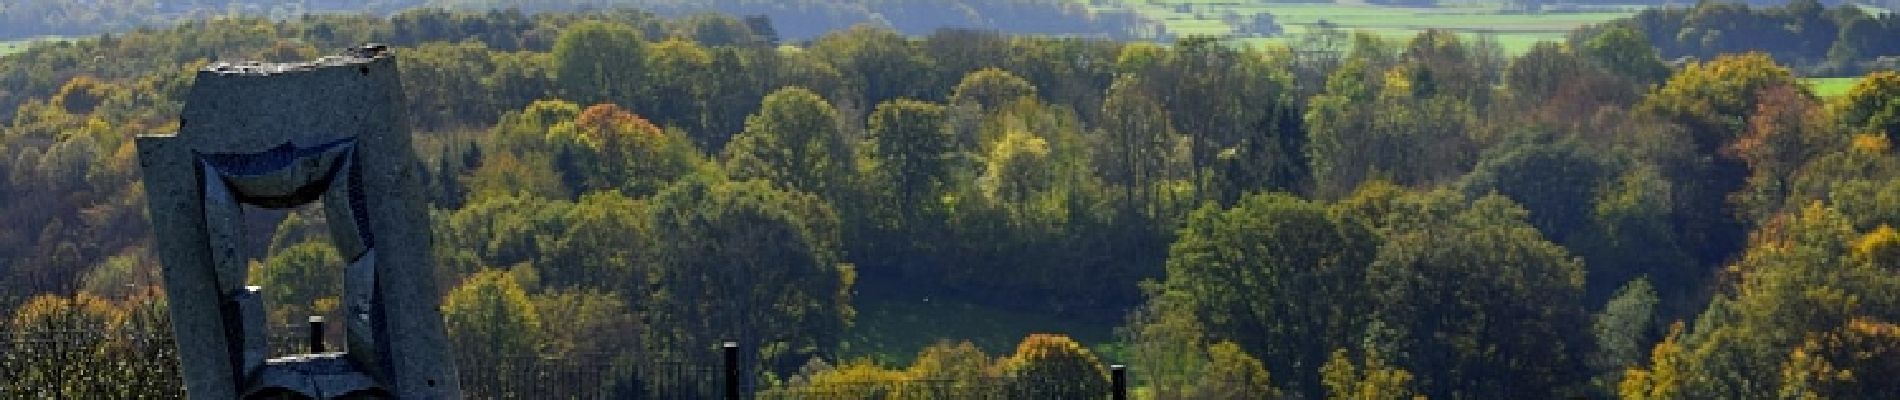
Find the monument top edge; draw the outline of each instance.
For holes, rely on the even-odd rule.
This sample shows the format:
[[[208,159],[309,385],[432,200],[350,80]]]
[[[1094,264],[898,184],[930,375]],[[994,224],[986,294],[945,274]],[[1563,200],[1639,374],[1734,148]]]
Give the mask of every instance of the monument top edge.
[[[212,63],[199,72],[224,76],[267,76],[311,71],[327,68],[356,67],[373,63],[391,57],[390,47],[382,44],[371,43],[349,49],[337,55],[322,57],[316,60],[303,62],[274,63],[254,61],[243,61],[237,62],[223,61]]]

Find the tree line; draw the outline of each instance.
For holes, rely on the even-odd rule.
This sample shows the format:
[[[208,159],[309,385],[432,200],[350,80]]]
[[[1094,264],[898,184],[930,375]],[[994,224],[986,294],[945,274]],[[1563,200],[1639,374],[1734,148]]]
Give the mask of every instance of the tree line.
[[[1757,396],[1893,397],[1881,376],[1896,369],[1900,247],[1900,170],[1890,145],[1900,133],[1900,74],[1873,72],[1843,97],[1816,98],[1776,53],[1721,54],[1672,66],[1643,31],[1612,23],[1510,58],[1488,41],[1432,30],[1407,39],[1322,30],[1278,46],[1245,50],[1207,39],[1171,45],[944,30],[920,38],[873,26],[834,31],[803,46],[774,46],[741,18],[709,16],[669,19],[634,11],[551,13],[427,11],[377,17],[318,15],[291,20],[219,19],[37,46],[0,60],[1,170],[0,271],[10,277],[0,307],[92,296],[104,304],[144,305],[157,281],[130,135],[170,132],[193,69],[215,59],[299,60],[364,41],[396,44],[433,210],[444,313],[459,346],[488,356],[582,354],[628,348],[700,349],[737,339],[781,387],[918,380],[924,356],[907,369],[839,359],[842,336],[855,319],[856,287],[893,287],[1063,318],[1123,319],[1114,357],[1143,369],[1158,397],[1593,397],[1694,398]],[[320,212],[251,212],[255,269],[279,321],[335,311],[336,255],[321,238]],[[1029,354],[1067,354],[1052,366],[1080,382],[1101,382],[1100,358],[1059,337],[1032,337],[1003,362],[968,353],[947,373],[1003,375]],[[682,350],[680,362],[715,354]]]
[[[755,0],[684,1],[676,0],[373,0],[369,1],[311,0],[195,0],[173,1],[135,0],[100,0],[81,2],[53,0],[16,0],[0,6],[0,39],[55,35],[78,36],[122,32],[143,27],[161,27],[213,18],[244,16],[291,20],[311,13],[344,15],[361,14],[385,16],[421,10],[457,10],[474,13],[510,11],[531,14],[636,8],[672,17],[717,14],[755,17],[773,22],[772,38],[803,42],[852,25],[867,24],[889,27],[911,35],[922,35],[941,29],[985,29],[1015,33],[1127,38],[1152,23],[1134,13],[1095,13],[1085,3],[1066,0],[936,0],[924,1],[840,0],[765,1]]]
[[[1781,4],[1700,2],[1688,7],[1668,7],[1652,8],[1606,25],[1623,27],[1644,33],[1665,59],[1692,58],[1707,60],[1722,54],[1755,51],[1765,52],[1805,73],[1822,76],[1857,75],[1867,71],[1900,69],[1900,61],[1892,58],[1900,53],[1900,44],[1890,38],[1900,37],[1900,18],[1889,12],[1868,10],[1849,3],[1830,8],[1815,0],[1795,0]]]

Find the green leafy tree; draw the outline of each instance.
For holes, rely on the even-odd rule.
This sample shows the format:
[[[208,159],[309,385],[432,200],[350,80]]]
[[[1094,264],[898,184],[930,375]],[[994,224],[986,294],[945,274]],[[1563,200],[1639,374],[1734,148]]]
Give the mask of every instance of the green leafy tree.
[[[1310,134],[1305,151],[1311,161],[1316,193],[1329,197],[1344,196],[1378,174],[1375,163],[1382,158],[1385,147],[1371,144],[1371,119],[1364,105],[1373,102],[1378,92],[1376,71],[1369,61],[1361,58],[1347,60],[1344,66],[1332,72],[1326,80],[1324,91],[1309,100],[1304,118]]]
[[[512,371],[531,370],[545,341],[542,335],[544,327],[541,315],[520,281],[531,268],[517,265],[510,270],[488,269],[469,276],[443,298],[442,312],[449,339],[457,351],[459,365],[481,366],[477,370],[497,378],[472,379],[468,389],[485,393],[496,393],[506,396],[525,395],[514,385],[500,381],[499,377],[513,376]]]
[[[1731,195],[1742,215],[1758,225],[1785,207],[1784,201],[1790,197],[1797,168],[1829,151],[1839,149],[1845,137],[1826,127],[1820,104],[1792,86],[1778,85],[1763,89],[1758,95],[1759,101],[1754,112],[1749,115],[1747,129],[1726,150],[1727,155],[1738,158],[1747,165],[1750,172],[1743,189]]]
[[[1900,158],[1892,157],[1891,144],[1884,136],[1861,134],[1848,138],[1844,149],[1824,152],[1799,168],[1789,181],[1789,197],[1781,202],[1785,205],[1798,205],[1822,200],[1837,208],[1852,221],[1857,229],[1870,230],[1883,224],[1890,225],[1900,224],[1900,189],[1893,185],[1894,176],[1900,176]]]
[[[1756,111],[1762,90],[1779,85],[1798,86],[1790,70],[1763,53],[1749,53],[1720,57],[1708,62],[1688,65],[1647,97],[1639,108],[1686,126],[1702,154],[1714,154],[1717,149],[1741,136],[1745,130],[1747,117]]]
[[[1582,355],[1587,354],[1587,320],[1581,303],[1584,270],[1581,262],[1561,247],[1544,239],[1527,221],[1527,212],[1500,195],[1480,198],[1450,215],[1410,212],[1423,217],[1419,224],[1391,230],[1368,272],[1371,292],[1375,293],[1373,317],[1390,327],[1396,364],[1418,372],[1421,391],[1435,397],[1560,397],[1577,389],[1566,387],[1580,381]]]
[[[536,264],[546,254],[561,254],[547,251],[555,246],[564,227],[572,204],[528,195],[507,195],[477,199],[466,207],[445,215],[437,221],[435,246],[437,257],[442,260],[444,270],[464,274],[471,274],[492,266],[511,266],[521,264]],[[585,264],[580,264],[576,268],[585,268]]]
[[[950,100],[952,104],[971,103],[986,109],[994,109],[1025,98],[1037,98],[1037,89],[1030,82],[1008,71],[997,68],[986,68],[968,73],[952,90]]]
[[[641,301],[657,278],[654,273],[658,259],[657,249],[659,237],[654,234],[647,203],[632,199],[613,191],[586,194],[553,223],[546,232],[522,233],[540,236],[536,260],[545,260],[538,263],[544,285],[553,288],[586,288],[615,291],[626,296],[629,301]]]
[[[1593,207],[1592,201],[1597,197],[1597,190],[1613,176],[1613,167],[1598,157],[1588,153],[1575,142],[1546,143],[1496,147],[1463,180],[1462,185],[1467,195],[1474,198],[1493,193],[1502,195],[1523,206],[1529,213],[1530,223],[1551,240],[1558,243],[1568,243],[1571,236],[1589,231]]]
[[[307,316],[320,316],[331,315],[338,305],[338,299],[342,294],[342,283],[345,261],[327,241],[310,241],[291,246],[267,259],[261,264],[255,264],[251,275],[254,283],[262,288],[265,302],[270,312],[270,320],[277,324],[289,324],[301,321]]]
[[[556,70],[553,54],[546,52],[504,52],[490,51],[488,55],[493,69],[488,71],[481,81],[488,98],[495,102],[493,112],[498,115],[510,109],[542,99],[553,98],[558,89],[555,79]]]
[[[798,191],[818,194],[834,200],[843,193],[854,160],[849,144],[840,132],[837,111],[818,94],[804,88],[786,87],[764,97],[759,113],[747,118],[746,127],[726,148],[723,156],[727,173],[738,179],[764,179]]]
[[[1303,119],[1311,135],[1304,148],[1310,160],[1318,195],[1339,198],[1368,180],[1387,179],[1402,185],[1423,185],[1446,181],[1467,171],[1476,160],[1477,106],[1484,103],[1468,97],[1478,93],[1473,75],[1448,72],[1476,68],[1454,38],[1415,39],[1420,54],[1433,54],[1388,67],[1380,66],[1380,53],[1356,56],[1329,77],[1324,91],[1310,100]]]
[[[1124,210],[1137,212],[1150,218],[1160,217],[1159,202],[1160,186],[1163,181],[1180,177],[1172,170],[1178,145],[1183,139],[1172,131],[1168,112],[1134,78],[1122,77],[1111,87],[1103,104],[1096,164],[1104,183],[1123,187]]]
[[[616,293],[594,289],[571,289],[529,296],[539,314],[542,330],[539,334],[541,354],[557,358],[580,357],[609,357],[608,362],[630,362],[636,355],[626,350],[640,348],[641,340],[635,332],[644,331],[628,304]]]
[[[472,274],[443,298],[444,320],[455,347],[487,356],[490,362],[500,361],[500,357],[535,355],[541,342],[539,335],[542,328],[542,317],[514,272],[509,270],[491,269]]]
[[[1203,208],[1192,215],[1171,248],[1167,266],[1167,291],[1181,291],[1212,339],[1233,341],[1250,354],[1258,354],[1295,392],[1317,394],[1320,389],[1317,367],[1324,364],[1330,350],[1350,345],[1345,340],[1362,332],[1367,312],[1366,269],[1375,252],[1377,241],[1362,222],[1328,211],[1324,206],[1282,194],[1244,196],[1232,209]]]
[[[890,183],[895,202],[894,206],[907,226],[920,223],[921,219],[937,212],[940,194],[953,184],[951,173],[956,165],[955,142],[945,127],[944,106],[911,100],[896,100],[878,105],[870,118],[871,154]]]
[[[1567,80],[1582,72],[1586,66],[1579,57],[1563,46],[1554,42],[1539,42],[1531,47],[1526,53],[1513,60],[1508,68],[1506,80],[1513,93],[1521,99],[1547,99],[1554,95]]]
[[[1102,364],[1092,353],[1066,336],[1051,334],[1030,334],[1019,344],[1014,354],[1000,362],[1000,367],[1005,373],[1014,377],[1007,397],[1018,398],[1094,398],[1108,393],[1108,379],[1106,370]]]
[[[736,340],[743,349],[755,349],[758,363],[783,374],[815,357],[832,354],[853,314],[849,294],[856,275],[851,266],[840,263],[838,216],[827,203],[807,193],[781,190],[762,180],[728,182],[716,177],[700,176],[683,181],[652,198],[654,233],[659,240],[657,281],[647,298],[639,301],[647,313],[649,326],[671,327],[655,344],[681,349],[713,349],[720,340]],[[711,362],[712,351],[692,351],[707,358],[692,361]]]
[[[325,241],[329,239],[326,218],[317,207],[307,207],[287,213],[282,220],[278,222],[266,249],[266,255],[272,255],[279,254],[296,245],[313,241]]]
[[[1375,350],[1370,350],[1359,360],[1355,360],[1346,349],[1337,349],[1331,355],[1328,362],[1321,367],[1322,378],[1327,390],[1326,398],[1336,400],[1402,400],[1424,398],[1416,394],[1414,377],[1410,372],[1392,365]]]
[[[743,130],[746,116],[757,111],[759,104],[754,101],[763,97],[770,85],[780,84],[777,80],[782,79],[772,67],[786,63],[786,59],[765,49],[740,49],[725,47],[716,47],[712,50],[712,58],[708,73],[701,76],[705,79],[706,109],[701,119],[699,128],[690,130],[698,147],[712,153],[719,153],[733,136]]]
[[[763,391],[758,397],[770,400],[784,399],[788,400],[813,397],[828,397],[863,399],[878,398],[905,399],[908,380],[903,371],[884,368],[864,358],[844,362],[838,366],[829,365],[819,360],[806,364],[798,375],[794,375],[781,386]]]
[[[1843,325],[1827,331],[1808,333],[1801,346],[1790,352],[1788,360],[1782,366],[1780,395],[1784,397],[1823,398],[1884,398],[1900,396],[1900,391],[1880,377],[1900,375],[1900,326],[1879,318],[1892,316],[1891,312],[1881,317],[1856,316]],[[1890,273],[1900,269],[1900,234],[1890,227],[1882,226],[1856,240],[1850,250],[1850,261]],[[1888,287],[1900,280],[1889,280],[1876,284]],[[1885,300],[1892,297],[1888,294],[1872,298]]]
[[[0,395],[13,397],[74,398],[134,398],[142,396],[181,396],[175,349],[170,333],[166,301],[154,288],[145,287],[116,302],[84,293],[72,296],[38,295],[29,299],[0,323],[10,336],[9,350],[0,353]]]
[[[972,386],[984,384],[980,380],[989,376],[993,373],[992,359],[969,341],[952,342],[945,339],[922,349],[906,371],[913,379],[932,380],[949,380]]]
[[[103,352],[113,331],[124,316],[124,312],[105,299],[82,293],[72,297],[45,295],[33,296],[12,313],[7,329],[27,335],[45,335],[47,342],[10,351],[0,357],[0,362],[4,362],[7,372],[0,372],[9,378],[6,389],[11,394],[30,397],[37,396],[51,397],[80,396],[97,391],[89,373],[104,371],[109,360]]]
[[[1646,354],[1652,343],[1660,338],[1656,307],[1659,300],[1652,286],[1646,278],[1638,278],[1621,287],[1599,313],[1593,317],[1592,328],[1597,342],[1596,353],[1591,360],[1592,366],[1601,374],[1598,385],[1614,393],[1626,369],[1641,365],[1645,362]]]
[[[985,194],[994,201],[1021,209],[1041,194],[1053,188],[1055,176],[1049,142],[1041,137],[1019,131],[1007,134],[994,148],[988,158],[988,165],[979,180]]]
[[[941,92],[932,97],[929,90],[937,85],[931,58],[921,53],[917,45],[898,32],[869,25],[860,25],[825,35],[810,46],[810,51],[838,70],[853,95],[848,97],[866,104],[876,104],[899,98],[943,99]]]
[[[464,178],[472,199],[499,197],[521,193],[546,198],[562,199],[571,197],[573,192],[558,168],[553,154],[545,152],[524,151],[519,154],[512,152],[498,152],[485,156],[480,167]]]
[[[1653,45],[1647,41],[1636,31],[1624,26],[1611,26],[1585,41],[1579,48],[1579,55],[1595,64],[1615,74],[1631,79],[1639,84],[1652,84],[1661,82],[1670,76],[1670,71],[1662,61]]]
[[[708,46],[753,46],[765,44],[767,38],[748,25],[753,17],[749,17],[744,21],[727,14],[704,13],[688,16],[678,23],[684,26],[682,36],[690,37],[692,41]],[[760,27],[769,28],[769,23]]]
[[[1757,110],[1763,90],[1771,87],[1798,85],[1791,72],[1762,52],[1720,57],[1708,62],[1688,65],[1647,96],[1635,109],[1640,113],[1657,117],[1681,127],[1685,146],[1690,150],[1659,159],[1663,174],[1676,184],[1675,197],[1678,212],[1674,226],[1683,243],[1693,245],[1689,252],[1705,265],[1715,264],[1737,251],[1745,244],[1745,225],[1728,205],[1730,194],[1744,187],[1748,174],[1746,164],[1737,158],[1723,155],[1723,149],[1730,146],[1747,131],[1747,118]]]
[[[1647,367],[1634,367],[1627,370],[1618,386],[1619,398],[1630,400],[1671,400],[1692,398],[1685,393],[1687,381],[1695,378],[1689,375],[1691,366],[1684,353],[1683,345],[1680,341],[1684,324],[1678,322],[1671,325],[1668,335],[1652,349],[1649,357],[1650,363]]]
[[[607,103],[628,104],[646,104],[648,71],[646,67],[646,46],[639,32],[628,26],[612,22],[586,21],[567,28],[555,43],[552,53],[556,84],[565,96],[585,104]]]
[[[1499,72],[1495,54],[1489,54],[1476,43],[1468,43],[1452,31],[1440,29],[1428,29],[1412,37],[1406,44],[1402,55],[1406,66],[1404,73],[1409,75],[1410,88],[1415,96],[1426,97],[1442,94],[1468,100],[1479,106],[1488,104],[1490,75]]]
[[[1208,356],[1202,348],[1206,339],[1205,329],[1196,316],[1187,293],[1180,291],[1166,291],[1152,295],[1149,301],[1129,314],[1126,325],[1117,331],[1121,340],[1128,345],[1129,364],[1137,366],[1155,399],[1186,399],[1191,389],[1205,373],[1209,362]]]
[[[1188,160],[1197,185],[1199,200],[1216,200],[1229,205],[1247,192],[1261,189],[1289,191],[1300,188],[1304,183],[1309,165],[1301,154],[1308,136],[1297,110],[1292,78],[1284,69],[1266,62],[1266,58],[1257,52],[1241,52],[1211,41],[1185,41],[1174,46],[1174,54],[1163,59],[1170,61],[1169,73],[1151,76],[1150,91],[1166,105],[1174,129],[1189,138]]]
[[[1589,267],[1586,286],[1590,305],[1613,298],[1611,289],[1640,278],[1651,281],[1659,299],[1657,314],[1665,320],[1683,317],[1699,312],[1699,289],[1707,276],[1687,252],[1674,227],[1675,200],[1671,185],[1651,166],[1639,165],[1630,168],[1598,189],[1590,215],[1591,227],[1584,237],[1576,238],[1568,247],[1586,260]]]
[[[1892,398],[1900,395],[1900,391],[1884,379],[1900,373],[1900,343],[1900,325],[1868,319],[1855,319],[1836,331],[1810,335],[1799,348],[1792,351],[1781,372],[1783,382],[1777,393],[1780,397],[1809,399],[1826,398],[1852,398],[1865,399]]]
[[[952,398],[980,398],[997,396],[1001,394],[993,384],[997,371],[990,357],[969,341],[954,342],[940,341],[923,349],[904,372],[907,378],[920,384],[918,392],[928,391],[929,395],[916,397],[945,396]]]
[[[1890,142],[1900,141],[1900,101],[1892,100],[1900,97],[1900,73],[1889,71],[1880,71],[1867,74],[1846,93],[1832,104],[1832,113],[1839,118],[1839,123],[1852,134],[1884,134]]]
[[[704,124],[712,94],[708,90],[715,81],[710,75],[714,61],[712,52],[695,42],[675,38],[653,44],[646,49],[643,64],[647,69],[649,81],[645,82],[651,97],[642,102],[632,104],[645,114],[655,119],[662,125],[697,130]],[[707,135],[711,132],[696,132],[701,135]]]
[[[1282,396],[1281,391],[1273,386],[1268,371],[1261,361],[1249,355],[1233,342],[1220,342],[1207,348],[1209,359],[1207,374],[1202,379],[1201,383],[1194,388],[1189,397],[1197,399],[1276,399]]]
[[[676,131],[664,131],[645,119],[615,105],[601,104],[589,107],[576,116],[571,123],[578,132],[580,142],[589,150],[573,167],[580,169],[583,192],[616,189],[631,196],[646,196],[657,192],[675,180],[708,167],[702,155],[685,136]]]
[[[1717,295],[1698,319],[1693,330],[1657,345],[1648,367],[1631,371],[1622,384],[1623,394],[1632,398],[1703,398],[1720,397],[1743,398],[1771,393],[1818,395],[1835,390],[1848,394],[1880,387],[1838,378],[1852,375],[1857,366],[1873,374],[1886,368],[1877,363],[1861,364],[1832,350],[1860,345],[1835,340],[1851,336],[1879,338],[1878,322],[1856,322],[1893,320],[1895,305],[1900,303],[1900,279],[1892,273],[1890,251],[1900,239],[1890,231],[1859,235],[1846,218],[1837,211],[1817,202],[1783,218],[1761,232],[1731,272],[1736,275],[1736,286]],[[1832,362],[1857,365],[1835,371]],[[1880,344],[1861,349],[1879,353]]]
[[[154,256],[141,252],[135,252],[111,257],[87,271],[79,285],[81,292],[109,299],[127,299],[156,287],[160,282],[160,268]]]
[[[421,126],[439,128],[460,125],[467,121],[489,120],[497,115],[502,105],[492,88],[484,82],[497,67],[492,51],[479,42],[469,41],[458,43],[433,42],[403,51],[403,61],[399,64],[408,102],[408,115]],[[301,62],[317,59],[313,49],[309,57],[293,56],[278,62]]]

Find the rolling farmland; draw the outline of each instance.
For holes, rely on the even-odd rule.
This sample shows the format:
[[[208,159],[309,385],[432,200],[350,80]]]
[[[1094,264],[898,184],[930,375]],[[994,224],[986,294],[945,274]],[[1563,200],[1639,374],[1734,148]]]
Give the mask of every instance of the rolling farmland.
[[[1134,2],[1097,9],[1123,8],[1160,22],[1167,35],[1175,37],[1202,36],[1234,37],[1242,43],[1261,44],[1286,40],[1282,37],[1250,37],[1236,34],[1239,30],[1232,21],[1250,21],[1258,14],[1267,13],[1291,35],[1327,26],[1350,31],[1368,31],[1388,37],[1407,37],[1428,29],[1443,29],[1473,36],[1490,36],[1508,53],[1520,53],[1539,41],[1561,41],[1572,29],[1631,15],[1641,7],[1611,7],[1572,11],[1533,13],[1503,12],[1501,3],[1469,3],[1431,7],[1401,7],[1351,3],[1271,3],[1243,1],[1164,0],[1155,2]]]

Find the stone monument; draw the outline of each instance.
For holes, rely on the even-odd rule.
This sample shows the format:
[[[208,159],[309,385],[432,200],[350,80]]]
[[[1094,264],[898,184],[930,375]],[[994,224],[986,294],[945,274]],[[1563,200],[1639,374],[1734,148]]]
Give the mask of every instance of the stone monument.
[[[138,137],[137,146],[187,393],[193,399],[268,398],[367,398],[452,399],[461,397],[454,359],[445,336],[432,265],[430,224],[418,187],[419,162],[412,149],[396,61],[385,46],[370,45],[308,63],[218,63],[199,72],[188,94],[176,135]],[[244,258],[243,205],[286,209],[316,202],[323,204],[331,239],[343,258],[346,351],[267,359],[265,311],[259,287],[246,286],[247,263]]]

